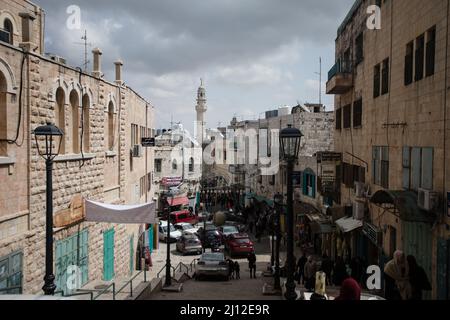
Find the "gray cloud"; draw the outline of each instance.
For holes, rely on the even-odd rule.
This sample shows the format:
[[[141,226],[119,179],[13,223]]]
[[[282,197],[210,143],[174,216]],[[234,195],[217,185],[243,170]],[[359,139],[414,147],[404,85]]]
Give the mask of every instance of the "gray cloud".
[[[127,83],[149,95],[156,95],[157,102],[166,102],[177,111],[189,101],[192,105],[194,92],[190,91],[199,76],[204,76],[224,85],[234,84],[240,86],[270,85],[271,81],[294,81],[285,68],[285,63],[295,63],[295,57],[289,56],[289,50],[296,50],[300,47],[312,50],[319,47],[333,46],[337,28],[354,0],[284,0],[280,1],[270,0],[159,0],[142,1],[134,0],[123,1],[107,0],[34,0],[47,11],[47,50],[67,57],[71,64],[82,65],[82,46],[73,44],[80,41],[83,30],[74,31],[66,29],[67,7],[74,4],[81,8],[82,20],[82,30],[87,29],[92,45],[101,47],[104,53],[103,67],[108,76],[112,77],[113,61],[120,57],[125,61],[125,76]],[[233,81],[233,77],[245,77],[249,73],[248,79]],[[155,100],[149,96],[150,101]],[[176,99],[180,101],[177,106]]]

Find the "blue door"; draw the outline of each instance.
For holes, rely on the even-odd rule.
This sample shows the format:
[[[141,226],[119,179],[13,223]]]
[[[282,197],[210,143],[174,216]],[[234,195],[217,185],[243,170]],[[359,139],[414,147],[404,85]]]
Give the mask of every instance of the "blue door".
[[[110,229],[110,230],[104,232],[103,238],[104,240],[104,247],[103,270],[103,278],[105,281],[109,281],[113,279],[115,274],[114,273],[114,237],[115,233],[114,229]]]

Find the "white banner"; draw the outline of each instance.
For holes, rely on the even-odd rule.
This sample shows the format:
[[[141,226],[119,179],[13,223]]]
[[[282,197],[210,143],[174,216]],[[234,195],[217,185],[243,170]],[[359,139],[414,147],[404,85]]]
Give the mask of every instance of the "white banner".
[[[124,224],[156,224],[155,204],[154,202],[140,205],[114,205],[85,200],[86,221],[91,222],[102,222]]]

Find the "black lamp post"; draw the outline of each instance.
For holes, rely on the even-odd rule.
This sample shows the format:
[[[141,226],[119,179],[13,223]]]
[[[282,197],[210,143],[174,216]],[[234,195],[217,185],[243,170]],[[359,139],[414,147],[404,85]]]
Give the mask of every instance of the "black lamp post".
[[[274,286],[274,290],[281,291],[280,276],[280,261],[279,256],[280,252],[281,230],[280,221],[280,217],[283,204],[283,196],[279,193],[277,193],[274,198],[275,210],[275,221],[274,219],[276,240],[275,249],[275,265]]]
[[[54,283],[55,277],[53,273],[53,204],[52,200],[53,196],[52,181],[52,172],[53,160],[59,153],[63,135],[63,132],[58,127],[48,122],[47,125],[36,128],[32,133],[35,135],[36,143],[39,155],[45,159],[46,163],[46,252],[44,286],[42,288],[46,296],[47,295],[53,295],[57,286]]]
[[[173,205],[174,199],[174,194],[171,194],[171,203],[170,208],[166,206],[167,220],[167,228],[166,243],[167,247],[166,266],[166,272],[165,287],[169,287],[172,285],[171,268],[171,239],[170,234],[171,230],[170,215],[170,209]]]
[[[302,133],[297,129],[290,125],[281,131],[280,136],[281,156],[287,163],[287,215],[286,219],[287,235],[287,274],[286,291],[285,296],[287,300],[297,300],[297,295],[295,291],[294,270],[295,263],[294,258],[294,232],[293,197],[293,183],[292,179],[294,166],[294,163],[298,158]]]

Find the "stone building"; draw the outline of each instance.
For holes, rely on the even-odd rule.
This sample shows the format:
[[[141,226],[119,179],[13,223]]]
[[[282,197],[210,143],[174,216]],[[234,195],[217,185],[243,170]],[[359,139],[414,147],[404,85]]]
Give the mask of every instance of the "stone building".
[[[450,299],[449,252],[450,224],[447,200],[450,194],[449,151],[449,128],[448,79],[450,72],[447,67],[449,60],[449,2],[443,0],[421,1],[396,0],[392,1],[357,0],[338,30],[336,42],[336,64],[328,74],[327,93],[335,95],[335,150],[341,154],[343,163],[339,167],[338,186],[340,197],[340,206],[335,206],[333,214],[337,220],[345,215],[336,212],[346,212],[349,217],[338,223],[343,231],[343,239],[347,244],[346,249],[338,248],[343,255],[364,257],[369,264],[384,264],[399,249],[416,257],[419,264],[424,267],[434,289],[427,297]],[[367,9],[372,5],[379,5],[380,15],[376,17],[381,23],[381,29],[369,29]]]
[[[241,182],[245,187],[247,194],[256,194],[261,197],[272,200],[277,192],[286,194],[286,170],[282,163],[276,167],[277,160],[272,157],[273,152],[278,152],[279,144],[279,132],[290,125],[300,130],[305,135],[302,139],[299,160],[294,169],[299,178],[296,187],[297,199],[311,204],[322,209],[323,200],[317,192],[317,161],[315,157],[318,151],[333,151],[333,138],[334,116],[333,112],[326,112],[323,106],[317,109],[299,105],[293,108],[282,108],[276,112],[268,112],[264,119],[253,121],[232,122],[229,129],[246,131],[253,130],[257,133],[257,141],[259,141],[258,156],[258,164],[253,164],[236,156],[237,161],[244,164],[238,164],[234,171],[241,172]],[[272,164],[276,166],[273,174],[262,173],[261,169],[268,166],[262,164],[261,158],[265,157],[271,158]],[[245,154],[240,153],[248,160],[250,150],[246,150]],[[247,143],[246,148],[253,144]]]
[[[185,130],[181,124],[177,124],[167,131],[156,137],[155,158],[154,168],[155,166],[154,183],[157,189],[155,195],[159,196],[165,193],[172,187],[176,187],[184,194],[191,198],[195,199],[200,189],[200,183],[202,175],[201,162],[201,149],[197,141],[193,139],[187,130]]]
[[[112,204],[135,204],[149,202],[153,197],[152,175],[154,162],[152,149],[142,149],[140,139],[152,135],[154,124],[153,106],[130,88],[124,85],[122,78],[122,61],[116,61],[116,79],[112,83],[103,77],[101,66],[102,52],[98,49],[93,50],[93,73],[87,73],[67,65],[62,58],[45,56],[44,51],[44,14],[42,9],[28,1],[20,0],[2,0],[0,4],[0,287],[1,293],[42,293],[45,259],[45,163],[38,153],[32,130],[49,122],[55,123],[64,133],[59,156],[55,160],[53,171],[54,210],[56,226],[54,230],[54,269],[58,290],[68,291],[66,284],[69,265],[76,265],[80,268],[82,285],[92,282],[127,277],[136,269],[136,251],[141,230],[145,226],[85,222],[82,216],[72,217],[82,198]]]

